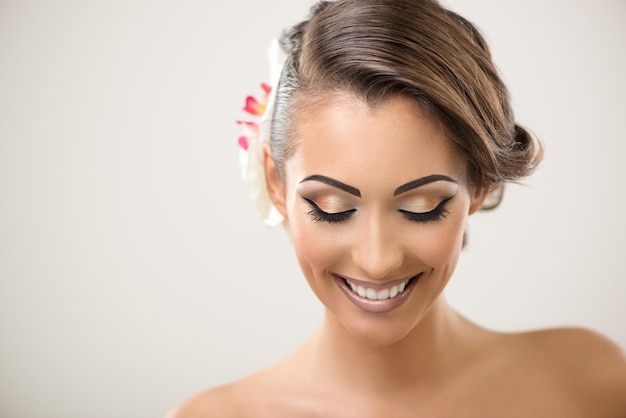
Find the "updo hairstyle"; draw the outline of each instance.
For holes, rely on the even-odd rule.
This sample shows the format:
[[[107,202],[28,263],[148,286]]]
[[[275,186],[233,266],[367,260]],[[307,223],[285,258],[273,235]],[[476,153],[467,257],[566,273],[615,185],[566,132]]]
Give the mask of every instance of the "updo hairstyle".
[[[271,151],[279,173],[283,175],[285,160],[291,156],[297,146],[296,115],[308,106],[336,93],[352,93],[372,107],[394,95],[403,95],[413,99],[442,125],[448,137],[468,162],[468,178],[472,187],[490,187],[491,193],[482,209],[492,209],[500,203],[504,183],[517,180],[532,173],[542,157],[542,146],[525,130],[515,123],[508,92],[493,63],[485,40],[471,23],[457,14],[440,6],[436,0],[338,0],[333,2],[321,1],[312,7],[309,18],[284,32],[280,41],[287,58],[279,82],[270,136]]]

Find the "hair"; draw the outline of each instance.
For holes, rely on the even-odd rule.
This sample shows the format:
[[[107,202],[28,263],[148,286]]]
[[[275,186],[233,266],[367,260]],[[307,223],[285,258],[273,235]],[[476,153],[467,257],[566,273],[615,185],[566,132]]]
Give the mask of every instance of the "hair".
[[[279,41],[287,57],[279,82],[270,136],[271,151],[279,173],[283,175],[284,163],[293,153],[297,145],[295,126],[296,116],[310,100],[321,100],[335,93],[352,93],[372,107],[394,95],[403,95],[413,99],[441,124],[447,136],[468,162],[468,176],[471,187],[489,187],[492,193],[482,209],[492,209],[501,202],[504,183],[517,180],[532,173],[542,157],[542,146],[527,131],[515,123],[508,92],[496,69],[485,41],[474,25],[459,15],[442,7],[436,0],[338,0],[333,2],[321,1],[312,7],[308,19],[286,30]]]

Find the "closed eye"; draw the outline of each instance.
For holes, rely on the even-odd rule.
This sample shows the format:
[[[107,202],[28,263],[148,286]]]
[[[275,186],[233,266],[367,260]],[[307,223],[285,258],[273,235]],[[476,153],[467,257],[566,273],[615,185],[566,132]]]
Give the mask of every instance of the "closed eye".
[[[452,196],[443,200],[433,209],[429,211],[425,212],[416,212],[410,211],[403,209],[399,209],[399,212],[406,218],[411,221],[424,223],[428,222],[439,221],[443,220],[449,212],[445,206],[454,196]]]
[[[314,220],[319,222],[338,223],[344,222],[348,220],[356,210],[355,208],[344,211],[330,213],[323,210],[312,200],[302,196],[305,201],[308,202],[312,209],[307,214],[311,216]]]

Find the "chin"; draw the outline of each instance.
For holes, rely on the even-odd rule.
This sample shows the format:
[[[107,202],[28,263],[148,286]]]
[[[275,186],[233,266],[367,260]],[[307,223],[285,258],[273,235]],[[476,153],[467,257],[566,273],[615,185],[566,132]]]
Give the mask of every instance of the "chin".
[[[347,332],[352,337],[360,342],[369,346],[385,348],[393,346],[403,341],[415,330],[420,326],[423,320],[428,315],[428,309],[417,314],[407,315],[407,312],[402,313],[401,311],[390,313],[379,314],[356,312],[356,315],[343,315],[339,317],[330,312],[334,317]]]

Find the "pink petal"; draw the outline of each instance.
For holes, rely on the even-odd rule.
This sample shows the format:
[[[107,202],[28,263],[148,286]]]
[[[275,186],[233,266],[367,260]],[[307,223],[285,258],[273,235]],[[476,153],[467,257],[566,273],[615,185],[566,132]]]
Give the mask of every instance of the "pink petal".
[[[258,124],[255,122],[238,120],[235,122],[240,125],[244,125],[244,127],[249,128],[258,128]]]
[[[272,89],[272,88],[269,84],[265,83],[261,83],[261,89],[262,87],[263,91],[264,89],[266,100],[269,95]]]
[[[242,135],[238,139],[238,145],[242,148],[247,151],[249,147],[249,142],[247,137]]]
[[[246,99],[246,103],[244,108],[242,109],[245,111],[253,115],[257,116],[261,116],[263,113],[265,109],[265,103],[259,103],[254,97],[250,96],[249,95]]]

